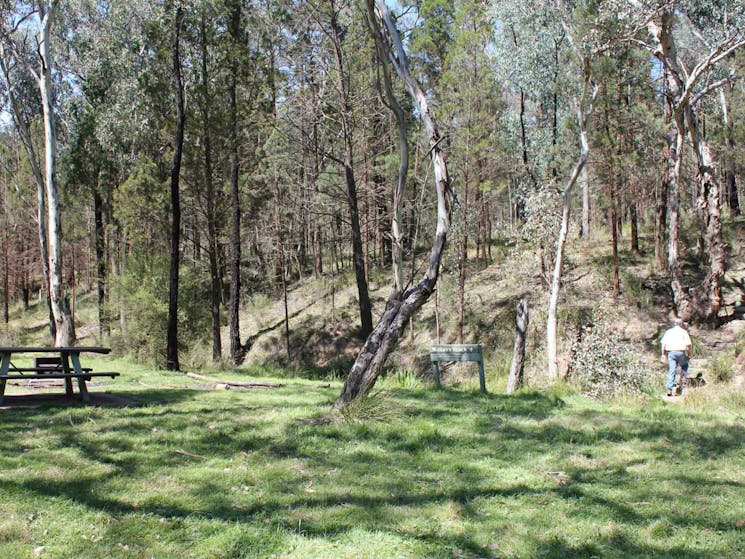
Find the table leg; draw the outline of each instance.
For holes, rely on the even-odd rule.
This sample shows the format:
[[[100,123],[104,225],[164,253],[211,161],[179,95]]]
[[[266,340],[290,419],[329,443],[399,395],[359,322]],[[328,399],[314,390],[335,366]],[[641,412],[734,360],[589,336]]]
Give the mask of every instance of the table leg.
[[[90,396],[87,390],[86,380],[81,375],[78,379],[78,385],[80,394],[83,402],[90,402]],[[80,363],[79,357],[79,353],[71,353],[70,356],[75,373],[83,375],[82,367]]]
[[[62,352],[61,356],[63,371],[65,373],[71,373],[70,368],[69,357],[66,352]],[[68,377],[64,379],[65,384],[65,388],[67,397],[71,398],[73,397],[72,378]]]
[[[2,360],[0,366],[0,374],[5,375],[9,372],[10,361],[11,353],[2,353]],[[4,394],[6,386],[7,379],[3,378],[4,379],[0,379],[0,404],[2,404],[4,400]]]
[[[479,372],[480,388],[482,393],[486,393],[485,374],[484,369],[483,358],[478,361],[479,367]]]

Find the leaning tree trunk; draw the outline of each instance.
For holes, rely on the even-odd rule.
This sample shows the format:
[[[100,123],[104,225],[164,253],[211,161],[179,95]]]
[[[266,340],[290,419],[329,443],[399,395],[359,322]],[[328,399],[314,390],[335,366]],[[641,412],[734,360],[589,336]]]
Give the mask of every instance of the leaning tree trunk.
[[[166,365],[169,370],[180,370],[178,351],[178,306],[180,251],[180,223],[181,219],[180,200],[180,173],[183,147],[185,119],[184,92],[182,80],[179,48],[182,17],[182,10],[180,6],[176,9],[172,50],[172,59],[175,82],[175,91],[177,106],[177,125],[174,143],[174,152],[170,180],[172,221],[171,226],[171,248],[169,278],[169,306],[167,332]]]
[[[398,130],[399,142],[399,162],[396,189],[394,190],[391,229],[392,238],[391,243],[392,264],[394,287],[396,293],[402,293],[404,288],[403,247],[403,203],[405,194],[409,160],[409,155],[405,114],[394,93],[389,69],[386,60],[387,56],[384,38],[375,18],[374,9],[370,6],[367,15],[368,27],[373,35],[382,71],[383,87],[388,105],[395,116]]]
[[[394,292],[387,302],[384,313],[363,346],[348,376],[341,393],[334,404],[334,409],[341,409],[357,398],[365,396],[374,385],[389,354],[395,346],[410,318],[428,299],[435,287],[438,277],[440,264],[450,226],[453,200],[454,196],[444,153],[440,147],[441,137],[435,120],[423,91],[410,72],[405,50],[392,16],[384,0],[374,0],[388,39],[387,49],[389,59],[419,109],[419,113],[427,132],[437,194],[437,226],[427,268],[423,278],[401,294]],[[371,20],[377,23],[372,0],[367,0],[367,9]]]
[[[571,206],[571,196],[579,176],[584,168],[588,158],[590,149],[587,130],[595,98],[597,94],[597,86],[592,82],[589,59],[585,57],[583,61],[584,82],[582,95],[578,107],[578,114],[580,149],[580,154],[563,194],[563,205],[561,225],[558,237],[548,307],[546,329],[547,353],[547,367],[549,379],[554,380],[558,379],[557,322],[557,309],[563,269],[563,258],[568,231]]]
[[[522,386],[524,369],[526,340],[529,323],[529,307],[526,299],[520,299],[517,304],[515,326],[515,336],[513,354],[506,392],[508,394],[514,393]]]

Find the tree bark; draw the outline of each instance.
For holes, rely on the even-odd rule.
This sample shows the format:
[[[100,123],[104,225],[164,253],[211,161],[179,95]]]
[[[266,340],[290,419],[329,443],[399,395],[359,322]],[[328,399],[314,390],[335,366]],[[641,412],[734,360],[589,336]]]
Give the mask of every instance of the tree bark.
[[[585,168],[580,175],[579,180],[581,185],[582,197],[582,214],[580,236],[581,238],[585,239],[589,238],[590,232],[591,205],[590,186],[589,181],[587,178],[587,173]]]
[[[389,69],[386,60],[386,48],[382,33],[376,22],[372,5],[373,0],[368,0],[367,21],[375,42],[383,79],[383,88],[388,106],[395,116],[398,132],[399,162],[396,187],[394,191],[391,228],[392,239],[391,243],[392,267],[394,288],[397,293],[403,292],[404,286],[403,247],[403,204],[405,196],[409,161],[409,154],[405,114],[394,93]]]
[[[523,382],[526,340],[529,323],[529,307],[526,299],[520,299],[517,304],[515,324],[515,335],[512,361],[506,391],[507,395],[513,393],[521,387]]]
[[[341,409],[357,398],[365,396],[373,387],[389,354],[395,346],[411,316],[425,303],[435,288],[439,273],[440,264],[450,226],[453,200],[454,196],[444,154],[440,148],[441,137],[435,120],[423,91],[410,72],[405,50],[392,16],[384,0],[376,0],[376,6],[387,36],[388,57],[418,108],[419,113],[427,132],[437,194],[437,224],[434,241],[430,254],[427,268],[423,278],[400,294],[393,293],[388,299],[384,313],[363,346],[347,378],[341,393],[333,405],[336,410]],[[372,1],[368,0],[366,4],[371,21],[377,21],[373,9]]]
[[[175,93],[177,108],[177,124],[174,142],[174,152],[171,171],[170,186],[172,219],[171,228],[171,248],[169,278],[169,305],[167,331],[166,360],[166,365],[169,370],[180,370],[178,350],[178,307],[179,285],[181,208],[180,207],[180,176],[186,115],[184,104],[184,91],[181,71],[180,46],[180,34],[183,16],[181,6],[176,8],[172,49],[172,59],[175,84]]]

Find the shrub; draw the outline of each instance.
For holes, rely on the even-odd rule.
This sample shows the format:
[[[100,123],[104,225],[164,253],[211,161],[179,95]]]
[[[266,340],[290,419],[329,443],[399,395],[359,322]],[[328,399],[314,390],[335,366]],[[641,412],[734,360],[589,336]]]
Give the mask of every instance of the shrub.
[[[577,383],[585,394],[591,397],[602,399],[624,394],[640,394],[644,392],[648,381],[648,375],[638,357],[638,353],[628,343],[618,340],[614,334],[602,324],[587,325],[582,329],[581,338],[573,345],[570,363],[570,380]]]
[[[734,361],[731,356],[725,355],[720,355],[713,359],[710,365],[709,371],[714,381],[724,383],[729,382],[735,377],[735,366]]]
[[[384,422],[392,419],[401,417],[402,413],[391,400],[389,392],[379,391],[355,399],[344,407],[341,411],[342,418],[348,423],[362,423],[370,421],[377,421]]]
[[[127,325],[126,334],[112,339],[112,346],[118,352],[161,367],[165,364],[165,352],[168,315],[168,261],[165,257],[151,260],[131,263],[128,273],[119,277],[114,289],[112,300],[117,301],[125,313]],[[209,301],[209,278],[207,274],[191,266],[182,266],[180,276],[178,327],[180,350],[188,351],[193,347],[211,339],[211,317],[208,304],[194,304],[195,301]]]

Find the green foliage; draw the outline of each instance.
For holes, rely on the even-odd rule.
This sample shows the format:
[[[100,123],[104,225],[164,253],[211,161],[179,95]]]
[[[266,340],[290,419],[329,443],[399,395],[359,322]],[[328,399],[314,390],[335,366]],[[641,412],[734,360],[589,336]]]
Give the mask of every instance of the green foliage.
[[[128,274],[119,278],[113,289],[112,300],[119,302],[125,315],[126,325],[125,334],[112,339],[112,344],[119,353],[132,356],[139,360],[159,366],[164,365],[168,311],[168,259],[164,256],[147,261],[131,263]],[[211,318],[208,305],[193,304],[194,301],[209,301],[209,287],[207,283],[207,275],[196,266],[183,266],[181,270],[179,296],[180,300],[178,322],[180,347],[187,348],[197,346],[211,334]]]
[[[421,389],[423,383],[420,375],[410,370],[404,369],[397,369],[386,376],[385,380],[387,385],[409,390]]]
[[[613,332],[602,324],[597,323],[583,327],[580,333],[581,339],[573,345],[570,366],[570,379],[578,384],[587,396],[601,399],[626,394],[641,394],[645,392],[649,383],[649,375],[638,358],[638,353],[630,345],[619,340]]]
[[[390,398],[391,394],[385,391],[372,392],[365,396],[355,399],[341,410],[341,414],[344,420],[348,423],[364,423],[372,421],[389,421],[401,415],[401,410],[397,408],[395,402]]]
[[[711,360],[709,367],[709,375],[714,381],[722,383],[730,382],[734,377],[736,373],[736,369],[734,361],[732,357],[728,355],[719,355]]]

